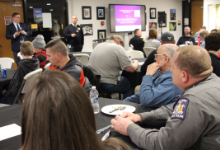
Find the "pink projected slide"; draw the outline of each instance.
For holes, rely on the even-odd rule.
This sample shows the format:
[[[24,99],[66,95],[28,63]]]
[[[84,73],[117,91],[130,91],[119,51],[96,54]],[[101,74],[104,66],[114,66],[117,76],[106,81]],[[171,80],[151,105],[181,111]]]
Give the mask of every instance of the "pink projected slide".
[[[129,29],[133,31],[133,30],[138,28],[141,29],[141,7],[139,6],[121,5],[115,5],[115,17],[116,31],[129,31]]]

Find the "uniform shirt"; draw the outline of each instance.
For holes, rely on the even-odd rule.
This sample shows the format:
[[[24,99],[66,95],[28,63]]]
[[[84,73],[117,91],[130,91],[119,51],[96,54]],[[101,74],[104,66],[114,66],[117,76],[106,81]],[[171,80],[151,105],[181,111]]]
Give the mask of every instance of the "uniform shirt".
[[[118,78],[121,74],[121,71],[127,67],[131,65],[131,61],[126,54],[124,49],[122,46],[118,45],[113,41],[111,40],[107,40],[107,41],[96,46],[92,53],[90,57],[88,67],[92,70],[95,75],[101,75],[101,79],[100,82],[102,83],[117,84]]]
[[[134,50],[139,50],[143,52],[143,49],[145,41],[144,39],[139,37],[140,36],[135,35],[134,37],[130,39],[129,43],[129,47],[131,43],[132,44],[134,48]]]
[[[67,39],[67,42],[68,44],[74,46],[72,47],[77,46],[82,46],[84,43],[84,35],[82,29],[79,25],[75,26],[72,24],[68,25],[64,30],[64,37],[68,38]],[[76,35],[75,37],[70,36],[73,34],[77,34]]]
[[[162,149],[167,150],[195,150],[218,150],[220,146],[220,110],[219,112],[220,104],[219,94],[220,92],[220,78],[212,73],[209,77],[197,83],[185,90],[183,95],[178,99],[177,103],[173,106],[163,106],[158,109],[157,110],[140,114],[142,118],[142,124],[157,125],[162,125],[166,124],[165,127],[160,128],[159,130],[157,129],[142,128],[136,124],[130,124],[127,129],[127,132],[133,142],[139,147],[143,149],[162,150]]]

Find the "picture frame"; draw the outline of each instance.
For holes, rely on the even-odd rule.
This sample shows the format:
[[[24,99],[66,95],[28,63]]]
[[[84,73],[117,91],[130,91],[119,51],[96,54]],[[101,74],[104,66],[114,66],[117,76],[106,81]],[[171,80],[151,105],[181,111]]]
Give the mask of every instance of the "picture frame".
[[[92,17],[92,15],[91,6],[82,6],[82,19],[91,19]]]
[[[106,39],[106,30],[98,30],[97,35],[99,40],[100,39]]]
[[[176,20],[176,9],[170,9],[170,20]]]
[[[82,24],[80,25],[82,28],[84,36],[93,35],[93,24]]]
[[[176,31],[177,26],[176,22],[170,22],[169,25],[169,31]]]
[[[149,30],[152,29],[158,30],[157,29],[157,22],[149,22]]]
[[[105,19],[105,7],[96,7],[97,13],[97,20],[101,20]]]
[[[156,19],[156,8],[150,8],[150,19]]]

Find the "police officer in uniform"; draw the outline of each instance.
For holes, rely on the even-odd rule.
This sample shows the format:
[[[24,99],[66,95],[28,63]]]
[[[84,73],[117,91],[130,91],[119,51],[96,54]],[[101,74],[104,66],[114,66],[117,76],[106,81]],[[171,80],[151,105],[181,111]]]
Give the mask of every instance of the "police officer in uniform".
[[[156,110],[139,114],[125,113],[120,116],[116,116],[115,119],[111,120],[112,128],[122,134],[128,135],[135,144],[142,149],[167,150],[218,150],[220,147],[220,110],[219,112],[220,104],[219,94],[220,92],[220,78],[213,73],[212,72],[211,59],[207,51],[203,48],[199,46],[186,46],[178,48],[171,61],[171,71],[173,74],[173,83],[183,91],[182,95],[177,100],[174,105],[163,106]],[[159,129],[142,128],[134,122],[138,122],[142,124],[155,125],[164,125],[166,126]]]
[[[84,44],[84,35],[82,29],[77,23],[78,20],[76,15],[73,15],[72,18],[72,24],[68,25],[65,29],[64,31],[64,35],[67,39],[68,48],[69,48],[71,52],[81,52]]]
[[[139,50],[143,52],[144,54],[143,48],[145,43],[145,39],[140,37],[142,36],[142,33],[140,29],[135,29],[134,32],[135,37],[134,35],[134,37],[130,39],[129,46],[132,45],[133,45],[134,49],[135,50]]]

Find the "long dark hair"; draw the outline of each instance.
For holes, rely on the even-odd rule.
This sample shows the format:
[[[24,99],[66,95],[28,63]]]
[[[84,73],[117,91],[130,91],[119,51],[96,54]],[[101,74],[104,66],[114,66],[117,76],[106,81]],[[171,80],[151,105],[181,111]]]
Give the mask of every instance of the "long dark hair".
[[[97,150],[104,149],[102,145],[95,132],[96,130],[95,119],[92,106],[90,100],[85,91],[75,79],[71,76],[66,73],[52,70],[49,70],[44,72],[42,76],[36,78],[32,86],[26,94],[24,100],[22,111],[22,117],[21,121],[22,127],[22,150],[91,150]]]

